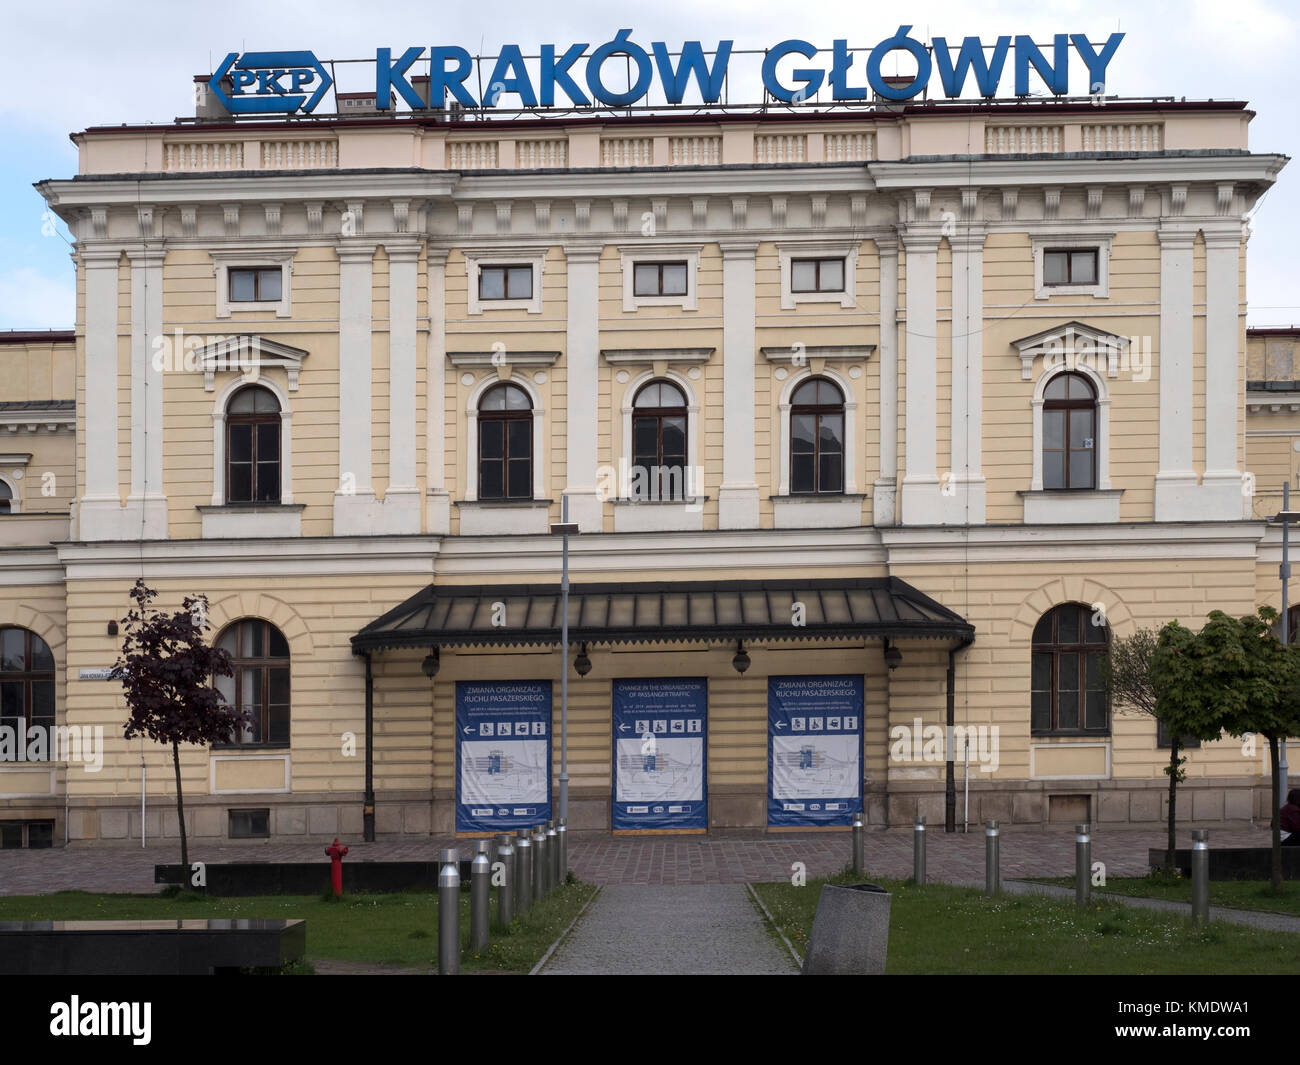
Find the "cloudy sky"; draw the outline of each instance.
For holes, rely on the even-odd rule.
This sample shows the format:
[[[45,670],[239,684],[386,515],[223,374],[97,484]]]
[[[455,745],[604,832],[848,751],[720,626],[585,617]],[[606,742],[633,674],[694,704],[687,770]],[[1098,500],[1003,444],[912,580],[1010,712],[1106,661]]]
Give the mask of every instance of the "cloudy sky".
[[[1107,92],[1126,97],[1158,96],[1246,100],[1257,113],[1250,132],[1252,150],[1293,155],[1300,141],[1296,57],[1300,34],[1300,9],[1289,0],[1186,0],[1182,2],[911,0],[897,6],[833,0],[814,6],[734,0],[624,1],[616,6],[584,0],[562,3],[435,4],[425,0],[384,0],[377,2],[229,0],[215,7],[154,0],[114,3],[41,0],[6,6],[0,61],[0,328],[70,327],[75,323],[74,278],[65,229],[49,225],[34,180],[75,175],[78,159],[67,134],[98,124],[161,122],[192,113],[192,75],[209,72],[229,50],[308,49],[332,59],[373,57],[376,46],[457,45],[486,54],[509,42],[533,53],[539,44],[604,43],[621,27],[631,27],[637,43],[702,40],[707,48],[731,38],[737,48],[761,48],[794,37],[825,47],[836,37],[867,48],[898,30],[898,12],[905,11],[916,38],[1028,34],[1041,41],[1061,32],[1085,33],[1096,42],[1121,29],[1127,35],[1108,71]],[[1291,252],[1300,218],[1300,163],[1292,163],[1257,211],[1248,254],[1251,325],[1300,323],[1300,299]]]

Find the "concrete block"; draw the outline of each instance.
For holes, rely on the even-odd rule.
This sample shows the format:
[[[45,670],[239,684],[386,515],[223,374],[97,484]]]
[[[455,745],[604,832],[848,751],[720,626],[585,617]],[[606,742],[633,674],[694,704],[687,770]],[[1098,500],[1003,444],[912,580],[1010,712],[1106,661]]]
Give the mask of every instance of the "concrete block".
[[[1224,791],[1219,788],[1197,789],[1191,792],[1192,802],[1192,819],[1196,821],[1222,821],[1224,816]]]
[[[102,809],[100,813],[100,839],[127,839],[129,824],[129,811],[125,809]]]
[[[940,793],[924,793],[916,796],[915,809],[913,814],[904,824],[913,824],[917,813],[925,817],[928,826],[944,825],[945,813],[945,806],[944,795]]]
[[[227,828],[225,811],[217,807],[206,806],[195,810],[195,820],[196,836],[211,838],[224,836]],[[138,823],[138,814],[135,819]]]
[[[339,823],[338,808],[331,806],[312,806],[307,809],[308,827],[308,834],[333,837],[338,835],[339,829]]]
[[[1235,789],[1225,792],[1225,820],[1250,820],[1252,815],[1252,797],[1250,791],[1246,789]]]
[[[577,800],[571,795],[569,805],[569,822],[568,827],[570,831],[601,831],[608,830],[610,825],[610,809],[608,800],[588,799]],[[450,822],[452,808],[448,805],[443,807]],[[434,816],[434,825],[438,822],[439,809],[435,807]],[[434,834],[450,830],[450,823],[447,829],[434,828]]]
[[[1004,792],[980,793],[978,805],[978,821],[983,822],[991,819],[997,820],[1002,824],[1011,823],[1013,808],[1011,795]],[[977,805],[972,801],[972,816]]]
[[[1098,791],[1095,797],[1095,808],[1097,823],[1120,823],[1129,821],[1130,801],[1128,793],[1110,790]]]
[[[392,803],[376,802],[375,825],[377,835],[396,834],[402,832],[402,806]]]
[[[339,833],[340,837],[360,838],[363,834],[364,827],[363,822],[363,810],[361,804],[357,803],[338,807]]]
[[[733,795],[712,798],[710,804],[710,826],[717,828],[749,827],[765,824],[765,798]]]
[[[875,795],[870,795],[864,798],[864,823],[871,826],[888,826],[888,804],[885,796]]]
[[[891,898],[888,892],[869,884],[847,886],[823,885],[802,969],[804,975],[879,975],[885,972],[888,944]]]
[[[1012,797],[1012,822],[1019,824],[1029,823],[1041,825],[1043,818],[1044,804],[1042,792],[1015,792]]]
[[[272,830],[272,835],[304,835],[307,830],[307,821],[306,808],[301,806],[284,806],[271,809],[274,822]]]
[[[431,816],[430,806],[426,803],[407,805],[404,809],[404,830],[407,834],[426,835],[430,834]]]
[[[1129,821],[1137,823],[1156,823],[1160,820],[1162,806],[1161,801],[1162,793],[1154,789],[1132,790],[1129,794]]]

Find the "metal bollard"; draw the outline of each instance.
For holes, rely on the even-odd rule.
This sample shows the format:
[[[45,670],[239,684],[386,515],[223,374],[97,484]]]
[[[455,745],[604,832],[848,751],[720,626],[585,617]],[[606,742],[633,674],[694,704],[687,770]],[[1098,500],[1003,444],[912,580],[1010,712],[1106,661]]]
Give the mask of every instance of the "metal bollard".
[[[470,949],[477,952],[487,949],[490,933],[490,888],[491,866],[488,853],[488,841],[482,840],[477,843],[477,852],[471,864]]]
[[[544,826],[538,824],[533,830],[533,899],[535,903],[540,902],[546,897],[546,872],[548,865],[548,856],[546,850],[546,840]]]
[[[852,868],[855,875],[863,875],[865,871],[864,848],[864,828],[861,814],[854,814],[852,822]]]
[[[532,884],[533,870],[532,842],[529,829],[521,829],[517,831],[516,851],[515,906],[520,916],[528,913],[532,902],[533,888]]]
[[[547,821],[547,845],[549,857],[548,872],[548,893],[554,890],[559,886],[560,880],[559,866],[560,862],[558,832],[553,821]]]
[[[1000,832],[998,820],[987,820],[986,825],[986,896],[993,897],[1000,893],[999,842]]]
[[[557,839],[559,859],[559,880],[561,885],[567,883],[569,870],[567,856],[567,818],[559,818],[557,826]]]
[[[1088,823],[1076,824],[1076,869],[1075,882],[1077,907],[1082,910],[1088,906],[1090,896],[1091,878],[1091,850],[1090,827]]]
[[[1192,888],[1192,918],[1194,923],[1203,925],[1209,922],[1208,829],[1201,829],[1192,831],[1193,840],[1191,858]]]
[[[459,853],[455,847],[440,851],[439,859],[441,863],[438,888],[438,964],[440,975],[455,975],[459,973],[460,963],[460,892]]]
[[[926,819],[924,815],[917,815],[914,824],[914,864],[913,878],[916,885],[923,885],[926,881]]]
[[[513,921],[514,902],[513,897],[515,879],[514,852],[511,834],[501,833],[496,836],[497,857],[502,869],[501,882],[498,889],[498,927],[502,930],[508,929]]]

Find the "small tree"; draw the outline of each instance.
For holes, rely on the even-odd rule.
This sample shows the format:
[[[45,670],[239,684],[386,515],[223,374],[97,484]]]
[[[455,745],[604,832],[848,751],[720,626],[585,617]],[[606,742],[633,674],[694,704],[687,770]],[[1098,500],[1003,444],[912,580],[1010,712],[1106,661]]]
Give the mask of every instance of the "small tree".
[[[228,705],[212,683],[214,677],[234,675],[228,652],[205,643],[207,598],[186,596],[180,610],[171,615],[150,606],[157,593],[139,578],[129,594],[136,604],[122,621],[125,630],[121,655],[112,670],[112,678],[121,680],[131,714],[123,729],[127,740],[141,734],[154,741],[172,746],[182,865],[188,871],[189,864],[179,753],[180,743],[208,744],[230,741],[239,729],[248,723],[248,716]]]
[[[1173,621],[1163,629],[1153,666],[1162,708],[1168,704],[1175,712],[1193,720],[1199,703],[1207,721],[1212,721],[1235,738],[1257,733],[1269,739],[1272,773],[1272,879],[1274,891],[1282,891],[1279,812],[1278,744],[1282,738],[1297,731],[1296,702],[1291,697],[1300,683],[1297,677],[1298,660],[1293,648],[1283,646],[1271,629],[1278,614],[1264,606],[1256,614],[1234,619],[1220,611],[1212,611],[1200,632],[1194,635]]]
[[[1172,870],[1175,862],[1177,785],[1185,780],[1186,756],[1182,754],[1184,740],[1189,737],[1204,741],[1218,738],[1222,731],[1206,715],[1202,704],[1184,704],[1170,698],[1161,703],[1153,669],[1161,634],[1152,629],[1140,628],[1130,636],[1113,640],[1102,667],[1103,684],[1112,702],[1122,710],[1144,714],[1163,724],[1170,742],[1170,760],[1164,771],[1169,779],[1165,868]]]

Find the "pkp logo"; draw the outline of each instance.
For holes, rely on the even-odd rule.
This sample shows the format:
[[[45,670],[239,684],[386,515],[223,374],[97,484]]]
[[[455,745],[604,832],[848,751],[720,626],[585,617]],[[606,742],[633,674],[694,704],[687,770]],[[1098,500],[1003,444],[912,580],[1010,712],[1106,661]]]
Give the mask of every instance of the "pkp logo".
[[[332,78],[311,51],[284,51],[277,52],[230,53],[220,65],[208,83],[212,92],[232,114],[290,114],[300,109],[310,113],[319,103],[332,84]],[[221,83],[229,75],[233,90],[228,94]],[[309,98],[304,89],[315,87]]]

